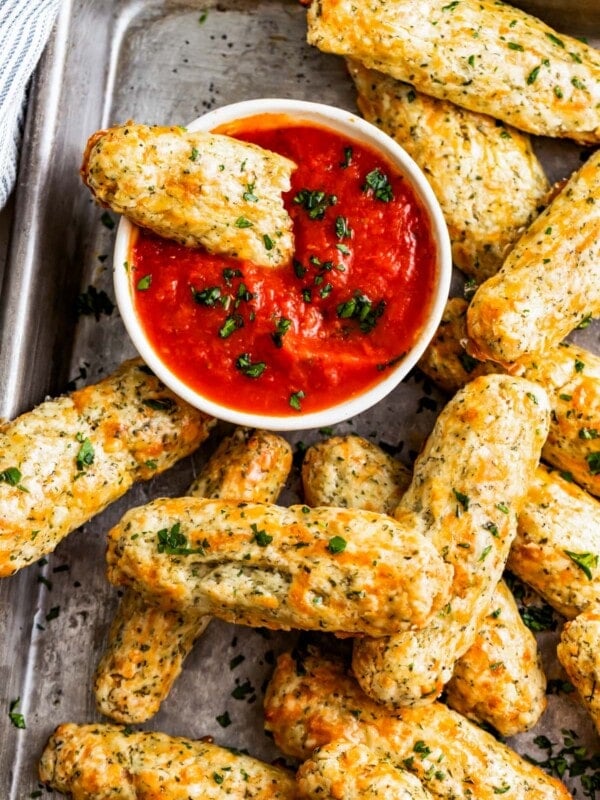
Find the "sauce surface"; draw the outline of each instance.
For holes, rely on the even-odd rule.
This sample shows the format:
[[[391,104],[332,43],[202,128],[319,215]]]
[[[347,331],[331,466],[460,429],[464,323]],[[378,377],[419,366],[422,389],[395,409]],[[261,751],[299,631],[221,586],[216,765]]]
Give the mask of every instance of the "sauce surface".
[[[291,158],[298,165],[283,201],[294,223],[295,253],[293,263],[276,269],[188,248],[140,230],[132,247],[132,291],[137,314],[158,355],[183,382],[214,401],[242,411],[282,415],[316,411],[360,394],[384,378],[412,345],[423,326],[430,306],[436,277],[435,248],[427,218],[407,181],[379,154],[362,144],[315,124],[291,124],[273,129],[259,125],[235,132],[235,136]]]

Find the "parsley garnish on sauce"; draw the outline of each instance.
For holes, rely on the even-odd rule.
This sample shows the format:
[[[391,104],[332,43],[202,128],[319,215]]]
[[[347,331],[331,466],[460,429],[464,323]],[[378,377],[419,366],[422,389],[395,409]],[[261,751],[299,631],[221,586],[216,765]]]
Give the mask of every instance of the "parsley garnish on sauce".
[[[378,304],[374,306],[372,301],[365,295],[356,290],[352,298],[339,304],[336,309],[337,315],[340,319],[353,319],[358,321],[360,330],[364,333],[369,333],[374,329],[385,308],[385,303],[382,299]]]
[[[373,194],[375,198],[383,202],[389,202],[395,198],[388,177],[378,167],[366,175],[365,182],[362,188],[364,192]]]
[[[304,391],[300,390],[299,391],[292,393],[289,398],[289,404],[293,409],[297,411],[301,411],[301,400],[304,399],[305,395]]]
[[[264,372],[266,368],[266,362],[252,362],[250,354],[246,353],[242,353],[237,358],[235,362],[235,367],[247,377],[252,378],[259,378]]]
[[[311,190],[306,188],[299,191],[293,198],[293,202],[306,210],[310,219],[315,220],[323,219],[328,207],[337,204],[337,196],[328,194],[322,190]]]

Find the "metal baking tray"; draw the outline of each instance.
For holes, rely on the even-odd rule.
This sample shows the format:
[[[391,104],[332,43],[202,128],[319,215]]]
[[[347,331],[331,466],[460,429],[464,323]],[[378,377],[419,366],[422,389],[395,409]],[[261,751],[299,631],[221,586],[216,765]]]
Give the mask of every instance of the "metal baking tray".
[[[266,95],[316,100],[354,110],[354,92],[341,60],[306,46],[304,10],[295,0],[78,0],[63,0],[55,32],[40,64],[31,89],[9,250],[0,297],[0,418],[11,418],[52,395],[97,379],[134,353],[117,313],[80,317],[76,315],[77,297],[91,285],[113,297],[111,275],[114,231],[107,227],[77,174],[87,135],[101,127],[128,119],[159,124],[184,124],[217,105]],[[209,444],[165,475],[135,489],[61,544],[53,555],[0,583],[0,799],[15,800],[46,795],[37,778],[36,764],[48,735],[60,722],[99,720],[92,697],[92,678],[119,595],[104,579],[105,532],[131,507],[156,496],[182,494],[214,443]],[[213,736],[218,743],[245,748],[258,757],[274,759],[278,754],[262,730],[261,697],[276,654],[293,641],[293,637],[213,622],[199,643],[160,713],[144,727],[190,737]],[[357,432],[387,446],[408,464],[419,449],[445,399],[415,375],[370,413],[335,427],[335,433]],[[600,753],[600,745],[582,710],[562,695],[551,695],[545,717],[535,731],[512,740],[517,750],[534,752],[533,737],[542,733],[562,743],[561,729],[576,729],[591,753]],[[596,0],[574,4],[566,0],[531,0],[517,3],[564,31],[600,42],[600,6]],[[540,152],[552,180],[566,175],[579,163],[580,149],[566,142],[539,141]],[[540,635],[549,678],[561,675],[553,653],[557,632]],[[312,443],[330,431],[308,431],[288,437],[294,445]],[[27,728],[19,729],[10,724],[9,709],[16,699]],[[579,339],[597,352],[599,328],[593,324]],[[297,474],[284,493],[283,503],[297,497]],[[228,710],[233,723],[224,730],[215,718]],[[246,658],[232,670],[229,663],[240,654]]]

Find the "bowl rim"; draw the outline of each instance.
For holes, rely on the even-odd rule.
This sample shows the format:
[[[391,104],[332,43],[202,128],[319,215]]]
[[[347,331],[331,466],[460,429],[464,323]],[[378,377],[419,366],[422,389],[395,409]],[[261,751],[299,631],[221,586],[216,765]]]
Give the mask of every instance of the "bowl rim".
[[[348,399],[314,412],[277,415],[241,411],[211,400],[187,385],[160,358],[148,340],[135,311],[129,275],[130,241],[136,226],[121,215],[114,246],[113,279],[117,305],[127,332],[140,356],[163,383],[181,398],[194,407],[221,420],[247,427],[281,431],[303,430],[334,425],[364,412],[385,398],[406,376],[417,363],[438,328],[449,293],[452,273],[451,246],[447,227],[438,201],[423,172],[412,158],[396,141],[372,124],[345,109],[309,101],[280,98],[258,98],[225,105],[207,112],[184,127],[191,131],[205,130],[212,131],[226,124],[260,115],[289,115],[295,121],[307,121],[316,123],[369,145],[383,154],[406,177],[422,206],[428,219],[436,252],[436,276],[428,316],[412,347],[384,378],[366,390]]]

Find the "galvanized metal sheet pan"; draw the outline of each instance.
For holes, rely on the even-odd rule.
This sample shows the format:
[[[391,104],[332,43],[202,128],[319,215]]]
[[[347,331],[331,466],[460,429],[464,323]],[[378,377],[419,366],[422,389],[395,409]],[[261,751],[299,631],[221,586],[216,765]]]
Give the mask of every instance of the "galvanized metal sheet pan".
[[[130,118],[151,123],[183,124],[217,105],[260,96],[281,96],[321,101],[354,110],[354,92],[341,61],[306,46],[303,8],[292,0],[124,0],[64,0],[55,33],[38,70],[31,92],[10,248],[0,298],[0,417],[10,418],[72,385],[96,380],[134,352],[117,313],[76,317],[76,299],[91,285],[113,297],[111,281],[113,230],[106,226],[79,179],[78,168],[88,134],[104,126]],[[37,780],[36,762],[50,732],[60,722],[98,720],[92,697],[92,678],[118,598],[116,590],[106,582],[104,566],[105,531],[130,507],[156,496],[181,494],[207,455],[211,444],[170,472],[133,491],[60,545],[54,555],[0,583],[0,798],[15,800],[46,795]],[[147,728],[193,737],[212,735],[218,743],[247,748],[253,754],[270,760],[278,755],[262,730],[261,695],[276,653],[293,642],[293,635],[277,635],[213,622],[198,644],[172,694]],[[336,433],[359,432],[395,451],[407,464],[420,446],[444,400],[435,390],[413,376],[373,411],[336,427]],[[591,753],[600,753],[600,746],[580,708],[569,697],[552,694],[541,725],[512,743],[519,751],[543,755],[533,741],[541,732],[562,747],[564,729],[576,730]],[[524,6],[564,31],[591,38],[600,36],[600,5],[594,0],[572,4],[566,0],[532,0]],[[580,151],[567,143],[540,141],[540,151],[552,179],[567,175],[579,162]],[[553,655],[556,631],[540,635],[550,679],[562,675]],[[296,445],[315,441],[328,432],[310,431],[288,437]],[[600,351],[596,325],[580,335],[588,348]],[[15,728],[8,713],[12,705],[24,718],[26,729]],[[284,503],[297,496],[297,475],[285,492]],[[233,723],[225,729],[216,720],[227,710]]]

